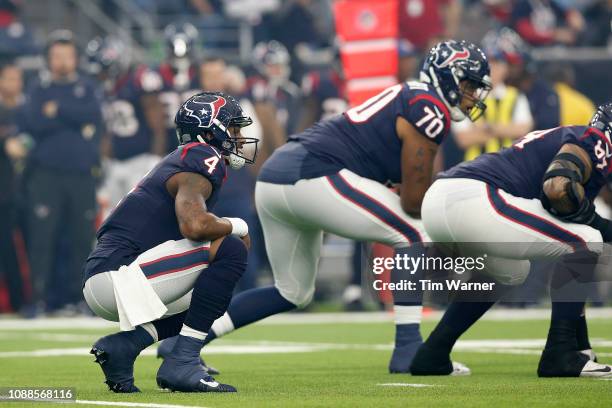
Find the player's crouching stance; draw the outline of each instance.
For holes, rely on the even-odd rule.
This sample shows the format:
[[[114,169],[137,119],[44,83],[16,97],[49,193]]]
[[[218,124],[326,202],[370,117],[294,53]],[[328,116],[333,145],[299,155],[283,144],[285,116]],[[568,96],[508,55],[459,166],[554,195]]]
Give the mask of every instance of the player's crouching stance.
[[[193,96],[182,105],[175,118],[180,147],[161,161],[117,207],[99,230],[97,245],[85,265],[86,279],[83,292],[87,303],[97,315],[111,321],[119,321],[122,331],[99,339],[91,350],[102,369],[109,388],[116,392],[138,392],[133,376],[134,361],[142,350],[157,341],[180,334],[171,353],[167,355],[157,373],[157,382],[160,387],[182,392],[236,392],[234,387],[216,382],[201,365],[200,350],[213,321],[224,313],[230,301],[234,287],[246,268],[249,239],[247,223],[240,219],[221,219],[206,210],[214,204],[226,173],[226,164],[235,169],[255,160],[257,140],[242,137],[239,129],[252,123],[233,97],[219,93],[204,92]]]
[[[484,111],[484,99],[490,87],[488,62],[480,49],[469,42],[445,41],[433,47],[422,70],[423,82],[408,82],[395,85],[342,114],[320,122],[301,133],[291,136],[288,143],[276,150],[263,166],[256,185],[255,199],[264,234],[266,247],[275,280],[274,286],[245,291],[233,299],[226,314],[215,322],[206,342],[271,315],[306,306],[313,297],[323,231],[360,241],[380,242],[393,247],[399,253],[410,253],[416,256],[423,251],[422,241],[427,241],[419,217],[422,199],[431,182],[433,162],[438,146],[448,134],[451,120],[461,120],[468,116],[474,120]],[[389,368],[391,372],[407,372],[412,358],[422,341],[419,329],[422,307],[419,295],[409,299],[394,298],[396,321],[396,342]],[[400,197],[385,187],[387,183],[400,184]]]
[[[442,243],[451,242],[461,250],[488,254],[487,271],[497,278],[499,287],[523,283],[529,271],[529,261],[544,258],[584,264],[581,270],[574,271],[579,279],[588,265],[594,266],[605,242],[612,242],[612,223],[597,214],[592,201],[605,183],[612,167],[612,104],[599,106],[588,127],[572,126],[532,132],[509,148],[497,154],[488,154],[444,172],[425,195],[422,212],[425,228],[434,242]],[[565,302],[553,299],[551,324],[546,345],[539,364],[538,375],[542,377],[612,377],[612,366],[595,363],[583,350],[588,341],[583,313],[584,301]],[[457,339],[492,306],[494,302],[454,302],[447,309],[443,318],[417,353],[411,365],[411,373],[419,375],[443,375],[451,373],[450,353]],[[581,341],[578,328],[581,322],[585,325]]]

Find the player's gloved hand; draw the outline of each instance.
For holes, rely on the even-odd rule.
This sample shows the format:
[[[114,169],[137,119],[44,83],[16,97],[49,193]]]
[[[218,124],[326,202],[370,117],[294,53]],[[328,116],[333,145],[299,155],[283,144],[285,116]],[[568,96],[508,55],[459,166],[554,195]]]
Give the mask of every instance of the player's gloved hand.
[[[563,215],[552,214],[555,215],[563,221],[576,223],[590,225],[593,221],[596,214],[594,205],[590,199],[584,198],[575,212],[569,214]]]

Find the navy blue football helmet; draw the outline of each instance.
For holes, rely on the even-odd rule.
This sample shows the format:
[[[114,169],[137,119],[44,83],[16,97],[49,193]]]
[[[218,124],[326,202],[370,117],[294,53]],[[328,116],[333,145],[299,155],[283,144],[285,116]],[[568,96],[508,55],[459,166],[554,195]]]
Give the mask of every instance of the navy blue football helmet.
[[[490,70],[488,61],[482,50],[472,43],[465,41],[448,40],[439,43],[430,50],[421,69],[421,80],[430,84],[437,92],[448,108],[454,121],[459,121],[468,117],[473,121],[477,120],[484,112],[486,108],[484,101],[491,89]],[[460,108],[461,102],[464,97],[472,101],[474,106],[464,111]]]
[[[597,129],[601,131],[606,137],[608,141],[612,142],[612,102],[610,102],[605,104],[598,106],[596,111],[589,123],[589,126]]]
[[[179,145],[194,142],[207,143],[219,149],[226,157],[232,169],[238,169],[246,163],[253,164],[256,158],[258,139],[241,136],[239,130],[253,123],[252,119],[245,115],[237,100],[233,97],[221,92],[202,92],[191,97],[182,104],[175,117],[176,131]]]
[[[111,37],[102,38],[96,37],[88,43],[85,50],[86,66],[86,71],[92,75],[99,75],[103,73],[107,74],[111,78],[115,77],[121,72],[129,67],[129,53],[124,42],[117,38]]]
[[[196,45],[199,34],[195,26],[189,23],[184,23],[180,24],[169,24],[164,30],[164,34],[167,50],[167,58],[172,65],[189,65],[191,60],[196,59]]]
[[[273,81],[282,83],[288,79],[291,73],[290,64],[290,55],[286,47],[278,41],[273,40],[268,42],[261,42],[256,45],[253,50],[253,65],[261,75]]]

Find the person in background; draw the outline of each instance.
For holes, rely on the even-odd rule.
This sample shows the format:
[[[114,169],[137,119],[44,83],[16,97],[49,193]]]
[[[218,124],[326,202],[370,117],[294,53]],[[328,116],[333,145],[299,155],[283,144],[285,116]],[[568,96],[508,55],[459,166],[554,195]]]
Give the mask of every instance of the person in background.
[[[25,187],[28,203],[27,225],[28,251],[32,271],[33,291],[32,302],[23,310],[26,316],[32,317],[41,312],[47,287],[54,278],[52,272],[56,256],[56,243],[65,240],[69,242],[69,259],[65,259],[67,276],[63,283],[68,306],[75,304],[81,300],[81,268],[91,248],[94,237],[94,220],[96,212],[95,190],[99,166],[99,141],[102,122],[101,105],[95,85],[77,72],[78,51],[71,32],[66,30],[59,30],[50,34],[46,53],[48,72],[43,72],[40,79],[28,90],[24,111],[23,130],[33,137],[35,144],[29,155]]]
[[[401,52],[400,56],[402,63],[401,78],[414,78],[418,71],[421,56],[426,52],[437,42],[443,39],[456,37],[462,14],[461,0],[401,0],[398,2],[399,8],[399,38],[401,46]]]
[[[583,14],[589,29],[584,31],[581,37],[581,45],[586,46],[595,46],[606,47],[611,43],[612,37],[612,0],[597,0],[585,9]]]
[[[573,8],[565,8],[553,0],[518,0],[514,5],[511,17],[512,26],[524,40],[533,46],[544,46],[557,44],[568,45],[575,45],[579,36],[585,27],[585,21],[579,11]]]
[[[516,87],[527,97],[534,122],[533,129],[548,129],[560,126],[560,105],[559,96],[552,86],[538,75],[538,68],[532,57],[531,50],[522,38],[515,32],[511,30],[505,30],[504,46],[506,51],[514,56],[514,62],[508,66],[507,85]]]
[[[21,308],[24,296],[24,291],[13,234],[16,227],[17,205],[15,196],[17,188],[14,167],[15,162],[22,161],[27,156],[27,146],[23,143],[23,138],[17,136],[17,126],[19,111],[24,102],[22,70],[11,61],[0,65],[0,279],[4,280],[8,290],[12,310],[17,311]]]
[[[296,131],[300,132],[314,125],[317,121],[324,120],[344,112],[349,108],[346,92],[346,85],[343,75],[340,61],[336,60],[329,63],[329,67],[310,71],[303,77],[301,89],[303,99],[301,105],[301,114]]]
[[[265,137],[262,144],[259,159],[259,164],[263,163],[268,156],[277,148],[286,142],[287,137],[294,129],[298,122],[299,105],[301,100],[300,88],[290,80],[290,56],[287,49],[280,43],[276,41],[257,43],[253,51],[253,65],[258,73],[247,79],[248,98],[253,102],[256,114],[261,124]]]
[[[560,118],[561,126],[582,125],[586,125],[595,112],[596,108],[592,101],[586,96],[575,89],[575,73],[573,68],[570,64],[554,62],[548,69],[547,76],[550,81],[554,84],[553,86],[559,97],[560,105]]]
[[[115,207],[157,163],[166,151],[166,132],[163,107],[159,101],[158,93],[162,85],[160,75],[143,65],[130,67],[129,52],[123,42],[116,38],[108,37],[104,39],[98,38],[91,41],[86,48],[86,54],[88,61],[87,69],[104,87],[104,110],[106,127],[101,145],[104,162],[104,182],[97,194],[102,206],[105,218]]]
[[[169,24],[164,31],[166,46],[166,59],[160,65],[157,70],[163,82],[159,98],[163,106],[167,138],[166,149],[168,153],[176,149],[177,145],[174,123],[174,116],[181,104],[190,97],[199,92],[197,59],[196,46],[199,36],[198,30],[191,23]]]
[[[465,120],[452,125],[458,147],[465,151],[464,160],[472,160],[483,153],[498,152],[501,148],[510,146],[514,140],[523,136],[533,129],[533,120],[527,98],[517,88],[505,84],[508,76],[509,65],[515,63],[519,57],[504,44],[506,35],[504,28],[501,32],[493,31],[489,32],[482,41],[484,51],[488,58],[491,70],[491,79],[493,87],[486,100],[487,109],[482,119],[474,123]]]

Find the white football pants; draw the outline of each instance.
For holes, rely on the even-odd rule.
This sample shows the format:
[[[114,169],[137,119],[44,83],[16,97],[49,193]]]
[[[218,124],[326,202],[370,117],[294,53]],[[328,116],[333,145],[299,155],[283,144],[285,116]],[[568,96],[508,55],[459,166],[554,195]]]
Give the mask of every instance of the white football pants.
[[[376,242],[396,247],[405,247],[415,242],[428,241],[421,221],[410,217],[401,208],[399,196],[380,183],[357,175],[346,169],[334,175],[299,181],[294,185],[283,185],[257,181],[255,193],[256,206],[263,230],[266,248],[275,280],[275,285],[283,297],[297,306],[304,306],[312,300],[315,287],[315,280],[324,231],[354,240]]]
[[[162,302],[168,309],[165,317],[185,311],[189,308],[193,287],[197,278],[202,271],[208,267],[210,242],[197,242],[184,239],[176,241],[167,241],[141,254],[133,262],[143,273]],[[119,319],[111,271],[95,274],[86,281],[83,291],[86,302],[95,314],[107,320],[115,321]],[[122,304],[139,299],[129,299]]]
[[[451,243],[465,255],[480,255],[487,254],[487,271],[502,283],[509,284],[521,284],[529,272],[529,260],[542,259],[551,259],[574,252],[578,249],[588,249],[599,254],[602,250],[602,238],[600,232],[586,225],[564,222],[551,215],[541,204],[540,200],[520,198],[478,180],[459,178],[454,179],[440,179],[434,182],[426,194],[422,206],[422,217],[425,228],[432,241],[439,243]]]

